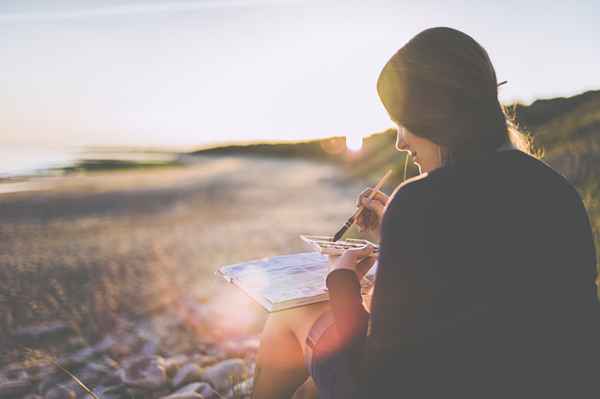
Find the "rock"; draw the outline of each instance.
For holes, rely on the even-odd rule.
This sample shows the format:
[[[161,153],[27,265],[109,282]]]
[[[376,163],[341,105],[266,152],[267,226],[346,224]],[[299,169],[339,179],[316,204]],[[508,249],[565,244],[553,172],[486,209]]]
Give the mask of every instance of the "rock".
[[[210,385],[206,383],[193,383],[186,386],[167,396],[162,397],[161,399],[215,399],[219,398],[218,393],[214,391]]]
[[[43,323],[19,328],[14,332],[13,337],[18,343],[30,345],[39,343],[42,341],[46,341],[65,337],[72,334],[74,331],[70,326],[62,322],[56,321],[58,322]]]
[[[100,385],[95,388],[92,391],[96,396],[102,399],[119,399],[126,395],[126,387],[123,385],[118,385],[110,386]],[[92,399],[91,395],[87,395],[84,399]]]
[[[139,351],[139,353],[142,355],[148,356],[155,355],[159,353],[159,346],[158,342],[152,341],[145,341]]]
[[[194,363],[188,363],[181,367],[172,379],[171,383],[173,387],[178,387],[184,384],[192,382],[200,381],[202,377],[203,373],[203,368]]]
[[[93,347],[85,347],[73,353],[63,357],[56,362],[63,367],[68,368],[86,363],[94,357],[97,353]]]
[[[250,398],[252,394],[253,390],[253,379],[249,379],[237,384],[229,391],[224,395],[224,399],[243,399]]]
[[[44,395],[51,389],[57,386],[65,383],[68,377],[68,376],[61,371],[60,373],[56,373],[49,376],[43,380],[38,384],[38,394]]]
[[[252,355],[256,353],[260,345],[260,341],[258,337],[253,337],[240,340],[226,342],[223,346],[227,356],[232,357],[244,357],[250,354]]]
[[[212,356],[219,359],[226,359],[227,357],[226,353],[220,348],[216,346],[212,345],[207,347],[204,350],[204,354],[210,356]]]
[[[10,369],[4,371],[0,376],[0,397],[3,397],[13,395],[20,395],[29,392],[33,384],[30,375],[26,370],[20,369]]]
[[[108,349],[109,354],[114,358],[118,359],[122,359],[128,356],[132,355],[136,353],[139,347],[140,341],[138,337],[132,334],[124,334],[119,336],[114,339],[114,343]]]
[[[155,356],[150,357],[141,357],[127,360],[119,371],[120,378],[127,386],[144,390],[156,390],[166,385],[167,381],[166,371],[164,365],[164,361],[161,357]]]
[[[168,376],[172,378],[183,365],[188,362],[189,359],[187,355],[182,354],[170,357],[164,360],[164,365]]]
[[[75,351],[83,348],[84,347],[88,346],[86,340],[82,337],[78,335],[74,336],[72,336],[66,341],[65,346],[65,350],[71,352],[71,351]]]
[[[76,399],[76,395],[74,391],[68,387],[62,385],[58,385],[48,390],[45,395],[43,399]]]
[[[94,351],[97,353],[102,353],[107,351],[116,343],[116,339],[111,335],[107,335],[101,340],[96,343],[93,347]]]
[[[56,375],[58,371],[54,364],[48,363],[41,363],[34,366],[28,368],[27,371],[29,374],[31,379],[36,382],[36,383]]]
[[[23,399],[44,399],[43,397],[37,394],[29,394],[25,396],[24,395]]]
[[[203,367],[204,367],[210,366],[215,364],[220,360],[224,360],[224,358],[220,358],[216,356],[200,354],[195,354],[191,356],[190,360],[199,365]]]
[[[109,384],[120,383],[121,380],[117,373],[118,370],[101,363],[93,363],[86,364],[86,366],[76,373],[77,377],[88,387],[94,387],[101,384]]]
[[[88,395],[87,390],[82,387],[79,383],[71,379],[66,383],[62,385],[75,393],[76,398],[80,398]],[[88,389],[92,389],[94,387],[90,385],[83,381],[82,381]]]
[[[241,359],[228,359],[205,369],[202,375],[202,380],[208,382],[217,391],[221,393],[226,392],[238,383],[246,379],[248,375],[248,370],[245,362]]]
[[[89,362],[93,358],[107,351],[113,347],[115,343],[115,338],[109,335],[92,346],[85,347],[69,355],[65,356],[58,360],[58,363],[63,367],[67,368],[84,364]]]

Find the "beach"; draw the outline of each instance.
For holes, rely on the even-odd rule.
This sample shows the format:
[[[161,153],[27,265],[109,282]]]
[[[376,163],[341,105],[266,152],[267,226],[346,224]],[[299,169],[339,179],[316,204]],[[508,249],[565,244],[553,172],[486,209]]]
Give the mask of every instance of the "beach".
[[[353,211],[355,198],[363,187],[359,182],[347,180],[339,169],[329,164],[299,160],[269,159],[254,157],[200,157],[186,165],[147,170],[89,173],[48,178],[44,190],[0,194],[0,253],[3,277],[2,328],[7,335],[14,327],[46,319],[67,318],[88,327],[93,314],[94,333],[111,327],[110,320],[105,320],[106,314],[122,312],[143,313],[183,295],[214,299],[232,291],[213,274],[218,267],[251,259],[309,250],[298,236],[302,234],[333,234]]]
[[[355,209],[355,198],[364,187],[357,179],[349,180],[340,167],[322,162],[248,156],[195,156],[184,164],[148,169],[137,169],[46,177],[38,190],[15,191],[0,195],[0,358],[0,394],[35,392],[63,397],[73,394],[85,395],[84,389],[54,365],[64,366],[101,395],[112,394],[116,397],[145,397],[151,391],[157,398],[200,378],[192,371],[199,367],[208,368],[201,378],[223,395],[206,397],[249,397],[259,334],[268,314],[232,284],[219,280],[214,271],[225,265],[268,256],[310,251],[298,236],[302,234],[333,234]],[[231,385],[232,374],[239,383]]]

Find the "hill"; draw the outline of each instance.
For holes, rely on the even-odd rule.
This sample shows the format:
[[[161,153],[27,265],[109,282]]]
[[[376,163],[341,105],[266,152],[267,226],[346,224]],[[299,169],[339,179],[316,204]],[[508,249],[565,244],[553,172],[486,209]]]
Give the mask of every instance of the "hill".
[[[567,98],[560,98],[545,100],[539,100],[528,106],[519,105],[515,106],[515,115],[520,124],[533,134],[536,145],[544,150],[544,155],[543,159],[571,181],[578,189],[587,207],[595,235],[597,253],[600,254],[600,182],[598,176],[600,169],[600,91],[589,91],[580,95]]]
[[[597,178],[600,167],[600,90],[586,92],[576,96],[537,100],[530,105],[516,104],[507,107],[508,112],[513,115],[520,128],[532,137],[535,147],[543,152],[543,160],[552,166],[571,181],[579,190],[589,212],[596,238],[596,245],[600,254],[600,183]],[[247,155],[301,157],[339,163],[346,169],[349,178],[363,178],[373,181],[383,174],[385,169],[394,169],[391,186],[400,182],[407,176],[412,176],[418,171],[406,158],[406,154],[397,152],[394,148],[395,132],[392,128],[383,132],[372,134],[365,138],[363,148],[358,154],[345,151],[343,137],[338,137],[295,143],[265,143],[217,147],[200,150],[194,154],[215,155]]]

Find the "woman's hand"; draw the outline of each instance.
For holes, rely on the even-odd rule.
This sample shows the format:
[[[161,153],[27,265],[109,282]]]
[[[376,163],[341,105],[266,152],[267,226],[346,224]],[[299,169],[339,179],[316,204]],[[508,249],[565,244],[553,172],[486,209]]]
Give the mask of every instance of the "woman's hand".
[[[376,260],[376,256],[371,256],[375,248],[373,245],[367,245],[360,248],[347,249],[341,256],[329,256],[330,270],[331,271],[339,269],[348,269],[354,271],[360,281],[371,268]]]
[[[358,217],[356,221],[360,231],[366,231],[372,233],[378,238],[381,221],[387,204],[390,198],[384,193],[380,191],[376,191],[375,195],[370,201],[368,198],[372,192],[372,188],[366,188],[359,196],[357,202],[357,206],[364,206],[365,208]]]

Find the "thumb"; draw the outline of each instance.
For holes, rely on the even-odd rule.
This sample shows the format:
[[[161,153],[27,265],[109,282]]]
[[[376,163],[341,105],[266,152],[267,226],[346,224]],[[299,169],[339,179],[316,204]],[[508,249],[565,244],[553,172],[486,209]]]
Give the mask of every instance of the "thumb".
[[[380,217],[383,215],[385,207],[383,203],[377,199],[373,199],[369,201],[367,198],[363,198],[362,200],[361,198],[361,205],[362,205],[366,208],[373,210]]]
[[[347,254],[348,252],[354,259],[358,259],[370,256],[373,252],[374,250],[374,246],[370,244],[358,248],[354,248],[347,250]]]
[[[376,261],[375,257],[365,257],[367,258],[363,258],[357,265],[356,268],[356,272],[360,280],[366,274],[367,274],[375,263]]]

